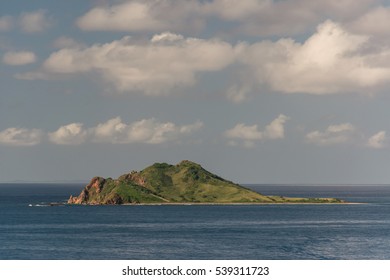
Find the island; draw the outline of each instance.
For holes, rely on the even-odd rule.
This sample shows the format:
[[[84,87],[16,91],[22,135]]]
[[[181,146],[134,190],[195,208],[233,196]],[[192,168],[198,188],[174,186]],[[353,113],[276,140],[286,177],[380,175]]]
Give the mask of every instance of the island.
[[[267,196],[222,178],[206,170],[199,164],[187,160],[183,160],[179,164],[173,165],[165,163],[156,163],[140,171],[135,171],[122,175],[117,179],[97,177],[92,178],[89,184],[81,191],[80,195],[76,197],[70,196],[67,204],[98,205],[119,205],[124,204],[129,205],[152,204],[251,204],[274,203],[344,203],[344,201],[334,198],[296,198],[280,196]]]

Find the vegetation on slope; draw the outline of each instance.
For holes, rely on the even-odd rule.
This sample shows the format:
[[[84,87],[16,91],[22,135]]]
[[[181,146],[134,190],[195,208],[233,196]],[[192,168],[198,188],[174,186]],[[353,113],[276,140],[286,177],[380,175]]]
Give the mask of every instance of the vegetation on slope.
[[[114,180],[110,178],[106,179],[99,177],[95,177],[91,181],[84,189],[78,197],[71,197],[67,203],[74,204],[137,204],[142,203],[146,204],[163,203],[306,203],[334,203],[343,201],[335,199],[319,199],[289,198],[274,196],[266,196],[258,193],[222,178],[202,168],[199,164],[188,161],[183,161],[176,165],[172,165],[165,163],[156,163],[139,172],[133,171],[131,173],[125,174]]]

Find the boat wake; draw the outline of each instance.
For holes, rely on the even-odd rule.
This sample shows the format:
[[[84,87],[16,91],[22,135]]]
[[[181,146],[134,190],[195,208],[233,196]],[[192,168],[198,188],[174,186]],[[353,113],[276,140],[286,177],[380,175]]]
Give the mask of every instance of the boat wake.
[[[59,206],[63,206],[67,205],[65,203],[53,202],[48,203],[42,202],[43,203],[35,204],[30,204],[27,206],[32,207],[44,207]]]

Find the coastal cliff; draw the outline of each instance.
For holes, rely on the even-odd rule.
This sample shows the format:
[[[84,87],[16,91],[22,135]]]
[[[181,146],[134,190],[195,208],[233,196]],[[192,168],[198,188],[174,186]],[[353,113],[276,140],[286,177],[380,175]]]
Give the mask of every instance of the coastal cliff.
[[[183,161],[176,165],[172,165],[165,163],[156,163],[148,167],[141,171],[134,171],[123,175],[116,179],[97,177],[92,178],[90,182],[81,192],[79,196],[75,197],[71,196],[68,201],[68,204],[85,204],[89,205],[114,204],[139,204],[208,203],[219,203],[223,204],[236,203],[340,203],[343,201],[332,198],[289,198],[278,196],[266,196],[222,178],[206,170],[198,164],[190,161]]]

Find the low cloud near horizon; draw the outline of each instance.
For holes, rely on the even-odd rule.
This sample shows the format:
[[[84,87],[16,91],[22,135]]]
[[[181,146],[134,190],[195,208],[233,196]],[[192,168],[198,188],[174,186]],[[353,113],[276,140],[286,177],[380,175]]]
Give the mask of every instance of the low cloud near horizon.
[[[59,127],[56,131],[45,133],[40,129],[12,128],[8,128],[0,132],[0,144],[11,146],[34,146],[39,144],[47,138],[51,143],[59,145],[80,145],[86,142],[95,143],[128,144],[132,143],[161,144],[170,141],[176,142],[198,131],[203,127],[203,123],[199,121],[188,125],[178,125],[171,122],[161,122],[154,118],[140,120],[128,124],[124,123],[120,117],[116,117],[105,122],[99,124],[95,127],[87,128],[81,123],[72,123]]]

